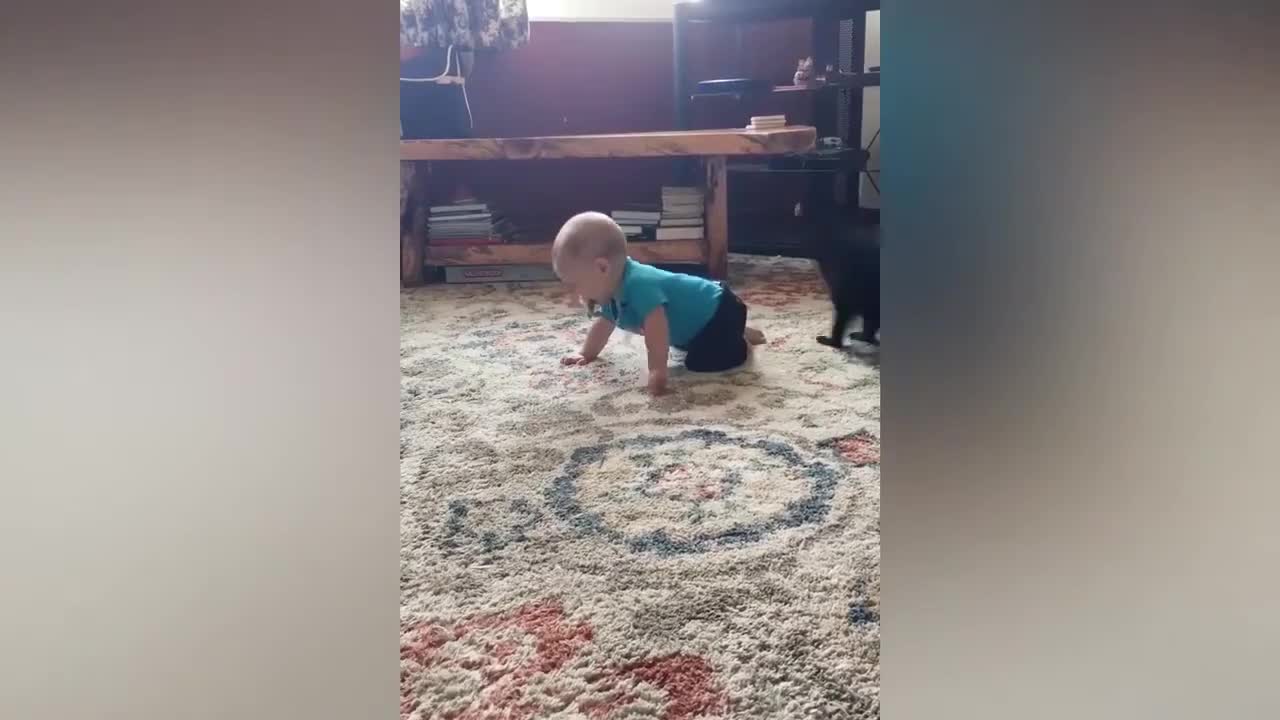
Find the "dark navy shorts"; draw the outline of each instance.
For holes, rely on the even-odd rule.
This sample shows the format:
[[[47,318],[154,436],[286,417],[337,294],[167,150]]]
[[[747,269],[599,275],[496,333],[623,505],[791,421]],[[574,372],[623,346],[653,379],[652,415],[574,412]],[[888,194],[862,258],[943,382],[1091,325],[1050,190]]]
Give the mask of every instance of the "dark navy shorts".
[[[712,317],[686,348],[685,367],[692,372],[720,372],[738,367],[746,361],[749,351],[744,335],[748,307],[727,287],[722,284],[723,291],[717,308]]]

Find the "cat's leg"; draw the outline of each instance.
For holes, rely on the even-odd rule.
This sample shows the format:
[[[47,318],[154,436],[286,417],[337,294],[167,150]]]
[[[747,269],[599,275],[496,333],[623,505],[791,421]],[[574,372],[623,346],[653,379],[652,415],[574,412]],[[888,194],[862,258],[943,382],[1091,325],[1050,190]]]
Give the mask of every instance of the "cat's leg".
[[[844,344],[844,338],[849,321],[853,314],[850,306],[846,302],[836,305],[832,329],[830,336],[817,336],[817,342],[824,345],[835,348],[842,348]]]
[[[855,339],[872,344],[879,344],[876,335],[880,328],[880,310],[878,302],[870,302],[863,316],[863,327],[861,331],[853,336]]]

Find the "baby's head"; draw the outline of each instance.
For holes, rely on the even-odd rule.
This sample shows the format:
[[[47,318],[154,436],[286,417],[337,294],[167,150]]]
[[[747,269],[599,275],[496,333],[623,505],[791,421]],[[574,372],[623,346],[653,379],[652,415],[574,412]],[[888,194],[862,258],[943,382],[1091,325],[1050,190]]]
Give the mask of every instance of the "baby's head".
[[[552,263],[554,271],[573,293],[596,303],[605,304],[613,295],[620,281],[627,256],[626,238],[622,230],[612,218],[600,213],[589,212],[576,215],[566,222],[557,235],[552,248]]]

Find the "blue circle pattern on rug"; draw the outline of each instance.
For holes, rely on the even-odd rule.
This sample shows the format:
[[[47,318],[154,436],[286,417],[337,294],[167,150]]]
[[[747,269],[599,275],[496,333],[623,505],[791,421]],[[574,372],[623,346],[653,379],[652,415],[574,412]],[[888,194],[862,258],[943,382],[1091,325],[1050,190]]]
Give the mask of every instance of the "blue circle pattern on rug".
[[[862,602],[854,601],[849,604],[847,615],[847,620],[849,625],[862,625],[879,623],[879,615],[877,610]]]
[[[506,512],[502,521],[487,519],[478,522],[471,517],[483,504],[470,500],[456,499],[450,501],[442,545],[447,550],[455,550],[469,543],[475,543],[485,553],[495,553],[514,543],[524,543],[528,541],[528,532],[539,525],[543,515],[526,499],[513,499],[490,505],[501,505]]]
[[[665,556],[697,554],[722,548],[755,543],[780,530],[821,522],[829,514],[839,474],[833,466],[817,460],[805,460],[797,449],[789,444],[775,440],[737,437],[720,431],[697,429],[670,435],[642,435],[576,449],[545,493],[553,514],[584,537],[600,537],[623,544],[636,552],[649,552]],[[631,536],[608,525],[600,514],[583,507],[578,500],[578,485],[586,469],[602,464],[611,451],[643,451],[690,440],[701,441],[705,446],[724,445],[763,452],[801,471],[809,483],[807,494],[788,503],[782,511],[753,521],[737,523],[719,530],[696,532],[685,538],[675,538],[662,529]],[[652,483],[651,475],[643,480],[646,486]]]

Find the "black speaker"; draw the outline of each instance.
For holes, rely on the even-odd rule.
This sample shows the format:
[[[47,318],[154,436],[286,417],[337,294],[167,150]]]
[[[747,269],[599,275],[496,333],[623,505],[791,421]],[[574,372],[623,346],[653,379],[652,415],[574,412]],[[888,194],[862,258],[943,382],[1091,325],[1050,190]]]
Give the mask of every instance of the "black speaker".
[[[462,84],[455,83],[419,82],[400,79],[400,110],[402,139],[455,139],[472,137],[471,121]]]
[[[443,49],[426,49],[423,54],[407,65],[403,65],[400,81],[401,138],[410,140],[423,139],[452,139],[472,137],[472,122],[465,92],[463,65],[463,50],[450,45]],[[442,61],[444,65],[442,72],[437,69]]]

